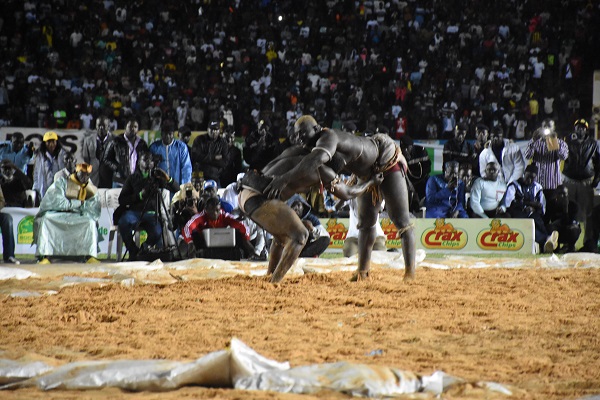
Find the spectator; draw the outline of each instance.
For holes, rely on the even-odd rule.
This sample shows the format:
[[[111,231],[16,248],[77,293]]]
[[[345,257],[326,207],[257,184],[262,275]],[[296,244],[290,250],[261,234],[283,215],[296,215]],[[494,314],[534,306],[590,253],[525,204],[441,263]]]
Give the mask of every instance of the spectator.
[[[407,175],[415,190],[419,200],[425,199],[427,182],[430,176],[431,168],[431,160],[425,148],[419,145],[414,145],[413,139],[405,134],[400,140],[402,152],[407,161],[408,167]]]
[[[210,123],[206,135],[199,136],[194,140],[192,152],[193,166],[194,170],[203,171],[204,180],[214,180],[220,188],[220,179],[227,161],[228,147],[227,143],[221,136],[221,130],[220,123],[215,121]]]
[[[474,183],[470,193],[470,206],[472,213],[469,217],[480,218],[495,218],[504,213],[500,209],[504,195],[506,191],[507,187],[506,183],[498,179],[499,171],[499,165],[493,161],[486,166],[484,173],[484,177],[477,178]]]
[[[561,161],[566,160],[569,154],[569,149],[567,145],[563,140],[558,138],[555,129],[554,121],[548,119],[543,121],[541,127],[535,131],[532,138],[529,142],[524,154],[526,159],[530,159],[538,167],[539,175],[539,182],[543,187],[545,196],[548,198],[553,197],[553,192],[558,185],[562,184],[562,176],[560,170],[560,165]]]
[[[557,231],[559,240],[560,249],[557,250],[558,253],[567,253],[575,251],[575,245],[581,233],[581,228],[579,222],[577,221],[578,207],[577,203],[569,200],[568,188],[564,185],[559,185],[556,189],[553,197],[549,199],[545,216],[545,223],[549,231]]]
[[[63,162],[64,168],[57,172],[54,176],[53,182],[55,182],[59,179],[63,177],[69,179],[70,175],[76,172],[76,161],[73,152],[69,151],[64,151],[63,156]]]
[[[54,175],[64,167],[64,150],[63,150],[57,134],[53,131],[49,131],[44,134],[42,143],[36,154],[35,159],[33,178],[33,188],[38,194],[38,198],[42,199],[48,189],[54,181]]]
[[[11,140],[0,143],[0,160],[9,160],[27,175],[27,165],[32,158],[34,153],[34,145],[31,141],[28,146],[24,146],[25,142],[23,134],[20,132],[14,132],[12,136]]]
[[[112,177],[112,170],[106,160],[108,155],[108,151],[115,138],[109,127],[109,120],[106,116],[102,116],[96,119],[96,131],[88,131],[84,136],[81,149],[83,161],[88,164],[92,165],[92,174],[91,179],[93,184],[100,188],[111,188],[113,180]]]
[[[544,216],[546,209],[546,200],[544,195],[542,186],[536,181],[538,170],[536,164],[531,164],[526,167],[524,176],[516,181],[512,182],[508,184],[506,194],[501,208],[502,212],[507,212],[513,218],[529,218],[533,219],[535,226],[535,241],[545,253],[552,253],[557,248],[559,235],[556,231],[549,232],[544,222]]]
[[[127,123],[124,134],[119,136],[115,137],[108,149],[106,157],[106,162],[113,174],[113,180],[112,187],[115,188],[123,187],[124,183],[128,177],[134,174],[136,170],[138,159],[141,153],[148,151],[148,147],[145,141],[138,136],[139,124],[135,119],[130,119]]]
[[[279,154],[278,148],[279,142],[277,138],[271,132],[269,123],[261,119],[258,124],[257,129],[253,131],[246,137],[243,149],[243,157],[250,169],[261,170],[265,166]]]
[[[211,254],[207,249],[207,244],[202,234],[202,230],[214,228],[225,228],[230,227],[235,229],[235,248],[239,251],[243,251],[247,257],[255,254],[254,246],[250,242],[250,238],[245,226],[232,215],[222,210],[220,200],[216,197],[211,197],[206,200],[205,209],[192,217],[185,226],[182,233],[185,241],[188,244],[193,242],[197,252],[197,257],[210,258]]]
[[[158,203],[159,189],[167,189],[174,194],[179,188],[179,184],[163,170],[157,167],[150,152],[142,150],[139,154],[139,158],[135,172],[127,177],[119,197],[119,206],[113,217],[118,223],[119,231],[129,254],[129,261],[136,261],[141,248],[135,244],[133,237],[133,231],[140,228],[145,230],[148,236],[144,246],[145,249],[154,246],[161,246],[163,229],[160,221],[155,214],[167,211],[162,209],[162,204]]]
[[[236,181],[231,183],[227,186],[223,192],[222,199],[232,205],[234,210],[239,207],[238,200],[238,195],[240,191],[241,186],[241,182],[245,175],[246,174],[242,172],[236,175]]]
[[[2,236],[3,254],[3,260],[5,264],[20,264],[20,261],[15,258],[15,243],[13,225],[13,217],[9,214],[4,212],[0,212],[0,227]],[[3,193],[3,191],[0,187],[0,210],[4,209],[6,204]]]
[[[311,207],[300,195],[294,195],[287,201],[288,205],[292,208],[301,220],[305,227],[309,231],[309,236],[307,241],[299,256],[300,257],[318,257],[326,250],[330,242],[330,238],[329,234],[319,221],[318,217],[311,213]]]
[[[592,215],[594,203],[594,189],[600,181],[600,155],[597,143],[591,135],[588,135],[588,123],[585,119],[580,119],[575,122],[574,132],[566,138],[569,156],[565,161],[563,167],[563,181],[568,191],[569,199],[578,205],[578,212],[576,216],[577,221],[585,223],[584,243],[591,239],[592,229],[586,229],[593,224]]]
[[[343,247],[343,253],[344,257],[350,257],[358,253],[358,219],[356,199],[352,199],[347,201],[349,205],[349,216],[348,229]],[[373,246],[373,250],[380,251],[387,251],[386,242],[387,238],[380,224],[379,215],[374,227],[376,230],[376,237]],[[384,207],[384,203],[382,203],[382,207]]]
[[[454,131],[454,137],[445,143],[443,149],[443,165],[450,161],[457,161],[459,165],[466,164],[472,164],[476,156],[474,149],[472,144],[465,140],[467,135],[468,127],[466,124],[462,123],[457,125]]]
[[[162,125],[161,132],[161,138],[150,145],[150,152],[156,155],[160,156],[161,160],[157,166],[164,171],[177,182],[184,183],[191,183],[192,166],[188,148],[186,144],[181,141],[174,138],[174,123],[170,120],[165,120]]]
[[[50,264],[50,256],[70,256],[83,257],[87,263],[97,263],[98,233],[97,224],[101,210],[96,187],[90,182],[91,168],[90,164],[77,164],[76,172],[68,178],[62,177],[52,184],[41,202],[39,210],[34,220],[34,242],[36,246],[36,254],[39,258],[39,264]]]
[[[2,192],[7,194],[4,197],[6,207],[33,207],[34,205],[28,198],[26,191],[32,188],[32,182],[30,178],[21,171],[18,167],[8,160],[3,160],[0,167],[0,183]]]
[[[205,208],[206,200],[211,197],[218,197],[221,203],[221,207],[224,211],[228,213],[232,213],[234,208],[233,204],[228,202],[222,198],[218,194],[218,190],[217,183],[213,180],[206,180],[203,184],[203,190],[200,196],[198,211],[201,211]]]
[[[430,177],[427,183],[425,200],[426,212],[426,218],[469,218],[465,208],[465,185],[463,181],[458,179],[459,165],[457,161],[450,161],[445,166],[445,171],[440,175],[435,175]]]
[[[498,163],[501,168],[501,173],[499,176],[507,185],[522,177],[525,166],[523,155],[519,147],[515,144],[504,138],[503,129],[497,126],[492,129],[490,136],[490,141],[482,151],[479,157],[479,170],[484,171],[488,163],[493,161]]]

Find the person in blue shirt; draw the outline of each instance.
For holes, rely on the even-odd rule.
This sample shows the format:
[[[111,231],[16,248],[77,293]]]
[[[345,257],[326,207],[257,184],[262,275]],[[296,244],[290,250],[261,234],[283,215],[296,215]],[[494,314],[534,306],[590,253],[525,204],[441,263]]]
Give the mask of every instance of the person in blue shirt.
[[[182,184],[191,182],[192,166],[188,146],[180,140],[174,139],[174,123],[169,120],[165,120],[161,127],[161,138],[152,143],[149,149],[151,153],[162,156],[162,160],[158,163],[157,167],[165,171],[171,177],[178,182]]]
[[[463,181],[458,179],[459,163],[456,161],[450,161],[445,164],[445,169],[443,174],[431,176],[427,181],[425,207],[426,205],[426,218],[469,218],[465,208],[465,185]]]
[[[12,134],[11,140],[0,143],[0,161],[5,159],[10,161],[20,169],[23,173],[27,174],[27,165],[32,158],[34,153],[34,147],[33,142],[30,142],[28,146],[25,146],[25,140],[23,134],[20,132],[16,132]]]

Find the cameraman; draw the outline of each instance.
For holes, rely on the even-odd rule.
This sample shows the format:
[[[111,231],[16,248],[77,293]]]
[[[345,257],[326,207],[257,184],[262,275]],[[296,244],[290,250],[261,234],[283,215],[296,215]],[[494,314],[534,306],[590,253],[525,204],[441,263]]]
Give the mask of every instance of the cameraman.
[[[180,185],[164,171],[156,167],[155,161],[151,153],[147,151],[142,151],[138,159],[136,171],[126,179],[119,198],[119,206],[113,217],[118,222],[119,230],[128,251],[130,261],[136,261],[140,250],[133,240],[133,230],[144,229],[147,233],[146,246],[162,245],[162,229],[161,220],[157,214],[166,210],[160,210],[161,204],[157,202],[157,195],[160,196],[159,189],[167,188],[171,193],[178,191]]]
[[[448,161],[445,165],[444,173],[439,175],[432,176],[428,179],[426,189],[426,218],[469,218],[465,208],[465,185],[463,181],[458,179],[459,165],[458,161]]]

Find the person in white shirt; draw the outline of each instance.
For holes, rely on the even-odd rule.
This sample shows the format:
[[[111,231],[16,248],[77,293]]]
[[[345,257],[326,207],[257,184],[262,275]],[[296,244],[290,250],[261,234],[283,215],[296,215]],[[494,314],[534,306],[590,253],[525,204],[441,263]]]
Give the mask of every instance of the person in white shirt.
[[[497,162],[493,161],[488,163],[485,169],[483,177],[476,179],[471,189],[470,198],[471,218],[494,218],[503,213],[499,208],[507,188],[506,183],[498,179],[500,168]]]

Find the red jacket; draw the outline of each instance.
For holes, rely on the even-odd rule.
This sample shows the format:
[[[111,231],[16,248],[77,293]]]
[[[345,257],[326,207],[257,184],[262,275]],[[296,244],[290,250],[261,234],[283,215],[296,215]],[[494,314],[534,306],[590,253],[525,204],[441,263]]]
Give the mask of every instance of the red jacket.
[[[203,211],[195,215],[188,221],[183,230],[183,237],[187,244],[192,242],[192,233],[196,231],[200,231],[211,228],[220,228],[231,227],[241,232],[248,241],[250,239],[245,226],[231,215],[223,210],[221,210],[217,220],[209,220],[205,211]]]

